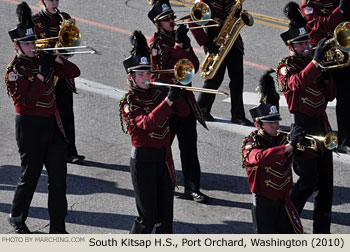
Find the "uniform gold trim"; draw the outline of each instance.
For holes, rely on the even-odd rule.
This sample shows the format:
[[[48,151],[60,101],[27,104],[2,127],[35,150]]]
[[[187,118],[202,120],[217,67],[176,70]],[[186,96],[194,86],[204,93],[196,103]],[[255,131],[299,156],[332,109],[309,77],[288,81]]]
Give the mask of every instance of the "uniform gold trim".
[[[283,183],[279,185],[273,182],[269,179],[270,180],[265,180],[265,183],[267,187],[269,186],[273,188],[273,189],[280,190],[286,186],[291,181],[291,177],[289,176]]]

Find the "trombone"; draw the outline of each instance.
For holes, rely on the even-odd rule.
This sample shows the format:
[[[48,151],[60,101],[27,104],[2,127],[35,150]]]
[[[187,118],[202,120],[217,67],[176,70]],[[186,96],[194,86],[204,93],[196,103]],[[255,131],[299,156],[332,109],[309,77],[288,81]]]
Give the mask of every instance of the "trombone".
[[[56,12],[60,15],[61,19],[63,20],[60,25],[60,31],[57,37],[53,37],[35,40],[35,49],[32,50],[36,53],[39,53],[43,51],[54,51],[53,55],[63,55],[86,54],[101,54],[93,48],[88,46],[81,46],[81,35],[80,31],[75,24],[75,20],[71,18],[67,20],[65,19],[57,8],[55,8]],[[55,47],[50,47],[49,44],[56,41]],[[73,51],[80,49],[90,49],[83,51]],[[65,52],[58,52],[63,51]]]
[[[346,67],[350,65],[350,22],[346,21],[347,22],[342,22],[338,24],[334,30],[334,34],[332,38],[328,39],[325,43],[330,45],[331,48],[324,54],[325,59],[319,63],[320,67],[326,69],[334,69]]]
[[[190,13],[190,15],[188,15],[179,19],[175,19],[174,21],[176,25],[188,24],[192,24],[194,23],[200,25],[193,27],[189,27],[190,30],[193,29],[205,28],[210,27],[215,27],[219,26],[219,25],[216,20],[212,19],[211,16],[211,12],[210,7],[206,4],[202,2],[196,2],[192,7]],[[206,24],[211,21],[216,23],[217,24],[206,25]],[[193,21],[183,21],[189,18]]]
[[[194,67],[193,63],[189,60],[184,58],[185,59],[182,59],[178,60],[173,69],[151,70],[151,73],[168,74],[166,73],[173,74],[174,74],[176,80],[182,84],[182,85],[173,84],[158,82],[144,82],[147,84],[161,86],[176,87],[187,90],[197,92],[201,92],[215,94],[227,95],[228,97],[228,93],[221,91],[210,89],[202,88],[187,86],[186,85],[190,84],[194,76]]]
[[[307,148],[311,149],[315,151],[318,151],[317,141],[321,142],[324,146],[325,148],[329,150],[333,150],[337,148],[338,146],[338,138],[336,134],[332,132],[328,133],[324,136],[317,136],[306,134],[305,136],[301,137],[300,138],[296,145],[298,150],[303,151]],[[284,133],[288,135],[288,137],[291,133],[283,130],[278,130],[278,132]],[[307,142],[303,143],[302,142],[303,139],[309,140]]]

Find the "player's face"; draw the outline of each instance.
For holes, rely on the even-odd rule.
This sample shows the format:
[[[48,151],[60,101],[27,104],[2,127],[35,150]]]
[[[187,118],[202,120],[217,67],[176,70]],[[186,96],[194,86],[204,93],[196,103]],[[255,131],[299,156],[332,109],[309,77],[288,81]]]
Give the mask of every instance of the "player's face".
[[[20,54],[24,54],[22,53],[26,54],[24,55],[31,58],[35,56],[35,54],[33,50],[35,49],[35,42],[20,42],[20,44],[22,51],[17,49],[17,50]]]
[[[146,81],[150,81],[150,71],[135,71],[134,78],[135,81],[137,86],[143,89],[147,89],[149,88],[149,84],[145,84]]]
[[[58,8],[59,4],[59,0],[44,0],[44,2],[48,11],[53,14],[57,13],[56,12],[54,9],[54,8]]]
[[[310,55],[310,51],[311,47],[309,43],[306,40],[305,42],[295,43],[293,45],[294,50],[297,55],[303,57],[309,57]]]
[[[174,21],[175,18],[173,14],[168,15],[165,19],[162,19],[161,23],[162,27],[166,32],[170,32],[174,31],[175,24]]]
[[[262,122],[262,125],[265,132],[266,133],[270,136],[275,136],[277,135],[277,131],[279,128],[280,127],[279,122]]]

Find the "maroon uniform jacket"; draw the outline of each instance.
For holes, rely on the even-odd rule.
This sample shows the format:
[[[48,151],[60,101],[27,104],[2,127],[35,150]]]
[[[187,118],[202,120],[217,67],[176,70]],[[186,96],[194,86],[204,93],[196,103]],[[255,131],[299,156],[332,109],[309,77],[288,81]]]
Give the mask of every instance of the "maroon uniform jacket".
[[[339,5],[339,1],[331,0],[303,0],[301,4],[301,12],[308,22],[306,26],[309,33],[310,39],[309,44],[316,45],[320,39],[325,38],[329,38],[333,36],[333,32],[335,27],[340,23],[350,19],[350,16],[348,12],[344,14],[340,12]]]
[[[196,72],[198,71],[199,67],[199,61],[192,48],[187,52],[182,48],[175,45],[175,40],[173,34],[168,34],[160,32],[161,33],[155,33],[149,42],[151,50],[151,62],[153,70],[168,69],[173,69],[177,61],[181,59],[186,58],[190,60],[193,64]],[[207,127],[203,118],[199,107],[195,99],[195,97],[192,91],[186,91],[186,96],[189,103],[198,121],[207,129]],[[152,81],[159,79],[167,83],[171,83],[172,84],[176,82],[173,72],[169,74],[153,74],[151,78]]]
[[[120,113],[124,121],[126,122],[128,131],[131,137],[132,146],[137,147],[148,147],[158,149],[166,148],[166,162],[172,181],[176,186],[176,181],[175,170],[172,157],[171,148],[169,116],[174,113],[180,116],[187,116],[190,111],[184,99],[180,96],[171,107],[167,103],[164,99],[168,95],[157,88],[150,88],[149,90],[145,90],[138,88],[131,88],[127,94],[121,99],[120,106]]]
[[[47,32],[48,30],[49,36],[50,38],[55,37],[57,37],[60,31],[60,29],[61,17],[58,15],[54,15],[46,11],[42,11],[33,15],[33,21],[35,25],[34,30],[37,37],[37,39],[41,39],[48,38],[46,31]],[[71,91],[76,93],[76,89],[74,79],[65,79],[65,82]],[[70,15],[64,12],[61,12],[61,14],[64,18],[66,20],[71,19]],[[54,41],[50,42],[50,47],[54,47],[57,40],[52,40]],[[45,25],[43,21],[43,20],[44,18],[47,22],[48,25],[45,29]]]
[[[321,74],[320,69],[315,66],[308,58],[290,56],[281,60],[277,72],[277,77],[287,102],[289,111],[292,113],[299,112],[305,114],[310,117],[323,116],[326,131],[330,133],[331,129],[326,112],[327,103],[335,98],[336,90],[335,85],[332,79],[328,80],[321,80],[317,82],[317,80]]]
[[[5,80],[7,85],[8,94],[12,97],[17,114],[49,117],[47,116],[54,115],[57,111],[55,96],[53,74],[59,77],[66,78],[74,78],[80,76],[80,69],[74,64],[65,59],[62,59],[64,63],[63,65],[56,63],[54,65],[54,70],[51,74],[51,78],[46,78],[45,83],[36,77],[38,72],[39,62],[39,58],[31,58],[19,56],[17,55],[8,66],[5,76]]]
[[[237,1],[233,0],[198,0],[195,2],[201,2],[206,3],[209,7],[211,11],[211,18],[221,25],[220,26],[207,28],[205,29],[210,29],[212,35],[217,35],[220,31],[231,9]],[[199,45],[201,46],[211,39],[214,38],[207,33],[209,32],[205,32],[204,29],[191,29],[192,34]],[[239,35],[235,43],[240,49],[243,53],[243,41],[240,35]],[[207,23],[207,25],[216,24],[212,21]],[[190,24],[189,27],[198,26],[195,24]]]
[[[246,170],[248,177],[248,182],[252,193],[263,196],[272,200],[283,199],[285,200],[286,208],[293,227],[302,233],[302,228],[299,216],[296,211],[289,198],[289,193],[293,185],[292,168],[291,170],[293,156],[291,152],[285,152],[285,146],[288,142],[286,134],[279,134],[275,137],[269,137],[261,134],[256,130],[243,140],[242,149],[242,165]]]

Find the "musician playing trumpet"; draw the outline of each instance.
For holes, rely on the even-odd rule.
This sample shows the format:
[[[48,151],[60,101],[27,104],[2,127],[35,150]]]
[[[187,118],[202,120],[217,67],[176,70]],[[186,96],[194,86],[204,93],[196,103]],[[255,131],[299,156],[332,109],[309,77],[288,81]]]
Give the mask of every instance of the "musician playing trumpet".
[[[77,93],[74,80],[73,78],[63,79],[57,78],[55,88],[57,105],[67,138],[69,142],[69,147],[67,153],[67,162],[76,163],[82,162],[85,158],[84,156],[78,154],[75,142],[75,126],[73,104],[73,93]],[[38,39],[51,38],[57,37],[60,31],[60,26],[63,17],[66,21],[71,18],[69,14],[64,12],[58,12],[59,0],[40,0],[41,10],[32,17],[35,25],[35,33]],[[50,40],[49,45],[50,47],[54,47],[58,39],[54,40]]]
[[[199,67],[199,61],[192,48],[189,37],[187,36],[188,28],[182,25],[174,32],[175,25],[174,20],[175,19],[174,12],[170,5],[168,0],[155,0],[148,14],[149,19],[153,22],[157,30],[149,41],[151,49],[151,62],[153,70],[172,69],[178,60],[185,58],[191,61],[194,67],[196,73]],[[197,119],[207,129],[206,125],[192,91],[183,91],[182,95],[184,96],[191,108],[191,113],[186,116],[171,115],[170,120],[171,137],[172,142],[177,135],[180,152],[183,175],[184,175],[185,197],[200,203],[204,203],[208,201],[208,196],[204,194],[200,191],[200,177],[201,171],[197,149]],[[173,72],[170,74],[153,74],[151,78],[153,81],[159,78],[168,83],[172,83],[176,82]]]
[[[333,80],[327,75],[323,75],[319,64],[323,59],[325,53],[329,48],[324,39],[320,40],[316,48],[313,58],[310,57],[310,52],[309,37],[305,27],[306,23],[306,19],[301,15],[298,4],[294,2],[289,2],[285,8],[285,12],[290,21],[290,28],[281,34],[281,37],[290,51],[290,56],[282,59],[278,67],[277,74],[281,90],[284,94],[291,114],[293,123],[303,129],[306,134],[322,136],[331,131],[331,127],[327,117],[326,111],[327,103],[335,98],[336,89]],[[313,233],[330,233],[332,200],[333,194],[333,163],[332,152],[326,149],[320,144],[317,151],[308,150],[304,153],[294,156],[294,171],[300,177],[291,190],[290,198],[300,215],[307,200],[314,192]]]
[[[289,194],[293,184],[292,167],[293,152],[296,148],[299,137],[303,135],[303,131],[297,126],[292,127],[290,135],[290,142],[288,142],[287,135],[278,131],[281,118],[278,109],[278,99],[272,99],[271,94],[276,93],[273,79],[268,71],[262,78],[259,85],[268,87],[270,82],[271,83],[269,92],[263,92],[260,105],[250,110],[250,112],[257,130],[252,131],[244,140],[242,146],[242,167],[246,169],[249,186],[253,196],[252,213],[254,232],[259,234],[298,233],[303,233],[303,228],[298,214],[289,198]]]

